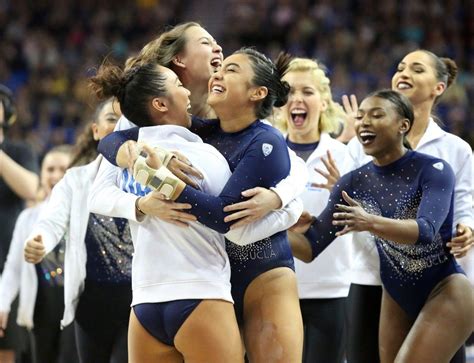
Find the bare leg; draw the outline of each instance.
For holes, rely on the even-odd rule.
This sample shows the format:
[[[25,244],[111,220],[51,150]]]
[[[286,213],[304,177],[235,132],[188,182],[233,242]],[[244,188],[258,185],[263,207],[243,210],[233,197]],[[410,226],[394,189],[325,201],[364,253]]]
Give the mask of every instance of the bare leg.
[[[302,361],[303,338],[303,328],[295,275],[291,269],[286,268],[277,268],[266,272],[256,278],[247,288],[244,299],[244,338],[249,360],[253,363],[268,363],[281,362],[298,363]]]
[[[382,302],[380,318],[379,337],[379,351],[381,363],[393,363],[401,347],[413,324],[414,320],[409,318],[405,311],[400,307],[384,289],[382,296]]]
[[[395,363],[418,362],[447,363],[466,340],[474,329],[474,290],[465,276],[461,274],[455,274],[446,278],[437,285],[430,295],[403,344],[396,358]]]
[[[14,363],[15,361],[15,351],[13,350],[0,350],[0,363]]]
[[[243,349],[240,334],[232,303],[220,300],[203,300],[196,308],[186,320],[177,333],[174,341],[176,348],[184,357],[185,363],[243,363]]]
[[[164,344],[148,333],[135,316],[133,309],[131,309],[128,336],[128,347],[129,363],[147,363],[151,362],[170,363],[179,363],[183,362],[183,358],[179,352],[173,347]]]

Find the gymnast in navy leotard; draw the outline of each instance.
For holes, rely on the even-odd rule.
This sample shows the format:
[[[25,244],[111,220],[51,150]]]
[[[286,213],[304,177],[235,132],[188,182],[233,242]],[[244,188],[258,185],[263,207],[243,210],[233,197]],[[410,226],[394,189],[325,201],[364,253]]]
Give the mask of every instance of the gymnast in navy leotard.
[[[373,161],[343,176],[334,187],[327,207],[317,218],[307,219],[307,215],[303,216],[294,229],[299,232],[304,232],[311,248],[294,240],[295,255],[314,260],[336,237],[352,231],[367,231],[373,233],[380,260],[380,272],[384,289],[382,307],[380,349],[382,362],[448,362],[470,334],[474,325],[471,318],[474,305],[472,290],[463,272],[446,246],[453,233],[453,199],[455,178],[451,167],[443,160],[406,149],[402,144],[404,136],[410,129],[413,119],[413,111],[408,99],[394,91],[389,90],[377,92],[367,97],[361,104],[356,120],[356,131],[366,154],[373,156]],[[451,329],[446,324],[454,325]]]
[[[210,94],[208,101],[220,119],[213,121],[194,120],[192,130],[218,149],[228,161],[233,174],[219,196],[214,197],[187,186],[176,201],[192,204],[191,213],[195,214],[199,221],[209,227],[223,233],[228,231],[231,223],[225,223],[223,208],[228,204],[242,201],[241,191],[258,186],[271,187],[288,175],[290,164],[285,140],[277,130],[259,121],[269,115],[274,105],[284,105],[290,88],[281,79],[283,67],[278,68],[262,54],[250,49],[243,49],[233,54],[224,61],[222,69],[211,78],[209,85]],[[302,324],[297,291],[293,260],[285,231],[248,246],[238,246],[228,242],[226,247],[232,267],[231,281],[237,314],[242,322],[247,353],[251,361],[264,362],[269,360],[282,361],[301,361],[302,351]],[[108,145],[102,144],[101,152],[113,162],[119,143],[113,142]],[[128,131],[128,138],[135,138],[134,131]],[[275,353],[279,357],[271,358]]]

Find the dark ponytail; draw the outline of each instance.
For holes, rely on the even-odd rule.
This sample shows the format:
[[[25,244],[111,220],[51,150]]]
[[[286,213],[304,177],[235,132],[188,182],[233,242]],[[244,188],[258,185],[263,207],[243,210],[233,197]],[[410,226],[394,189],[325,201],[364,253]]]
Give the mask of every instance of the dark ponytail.
[[[102,65],[99,69],[96,76],[91,78],[90,83],[92,89],[100,99],[116,96],[120,104],[121,110],[127,119],[139,126],[149,126],[153,124],[151,115],[149,109],[149,102],[154,98],[166,95],[165,76],[159,69],[159,66],[153,63],[137,64],[125,70],[113,65]]]
[[[431,59],[433,63],[433,67],[435,71],[436,77],[439,82],[444,82],[446,86],[446,89],[450,87],[454,82],[457,76],[458,72],[458,68],[454,60],[447,58],[443,58],[439,57],[435,54],[427,50],[420,50],[428,55]],[[435,99],[435,104],[437,103],[442,94]]]
[[[289,55],[284,56],[280,55],[276,66],[268,57],[252,48],[242,48],[233,54],[243,54],[250,58],[254,75],[254,77],[252,81],[254,86],[263,86],[267,88],[268,92],[267,96],[256,105],[256,116],[260,119],[264,119],[270,115],[274,106],[281,107],[287,103],[290,88],[289,84],[281,79],[286,72],[290,61]]]

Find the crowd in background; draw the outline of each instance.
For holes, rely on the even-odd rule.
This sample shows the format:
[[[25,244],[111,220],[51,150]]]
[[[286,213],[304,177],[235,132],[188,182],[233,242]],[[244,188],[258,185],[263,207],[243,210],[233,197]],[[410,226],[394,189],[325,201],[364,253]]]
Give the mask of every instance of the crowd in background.
[[[457,84],[448,91],[439,105],[437,111],[447,130],[456,134],[474,146],[474,126],[468,116],[474,112],[474,105],[467,100],[474,99],[474,34],[473,3],[461,0],[419,2],[387,0],[382,7],[374,0],[237,0],[221,1],[137,0],[119,4],[113,1],[52,1],[2,0],[0,4],[0,81],[14,91],[18,108],[18,121],[9,137],[25,140],[34,146],[40,156],[57,144],[73,143],[82,123],[86,122],[94,105],[86,81],[104,57],[122,64],[125,58],[170,25],[192,19],[212,28],[216,38],[228,53],[244,45],[251,45],[273,57],[283,49],[295,55],[316,58],[328,67],[334,98],[338,101],[343,94],[354,93],[360,98],[372,90],[390,86],[390,76],[399,60],[411,50],[421,47],[454,59],[460,68]]]

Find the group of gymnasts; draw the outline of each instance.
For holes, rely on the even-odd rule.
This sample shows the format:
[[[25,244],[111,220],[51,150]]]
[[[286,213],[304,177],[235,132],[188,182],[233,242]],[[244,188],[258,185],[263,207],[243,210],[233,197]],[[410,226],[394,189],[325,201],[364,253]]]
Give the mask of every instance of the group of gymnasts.
[[[179,24],[152,41],[122,67],[103,63],[90,81],[93,92],[103,101],[86,133],[91,141],[78,143],[73,165],[56,184],[20,241],[16,259],[25,258],[24,264],[40,264],[64,243],[64,315],[60,323],[65,328],[73,322],[80,362],[109,362],[111,358],[132,362],[351,362],[463,362],[463,345],[474,329],[474,291],[457,260],[467,254],[474,238],[472,148],[461,139],[442,130],[431,116],[435,104],[456,77],[456,63],[425,50],[412,51],[401,60],[393,76],[391,89],[375,91],[358,103],[355,97],[343,98],[343,108],[332,99],[330,83],[323,66],[316,61],[282,53],[274,62],[253,48],[243,48],[226,57],[212,36],[197,23]],[[279,125],[285,136],[268,122]]]

